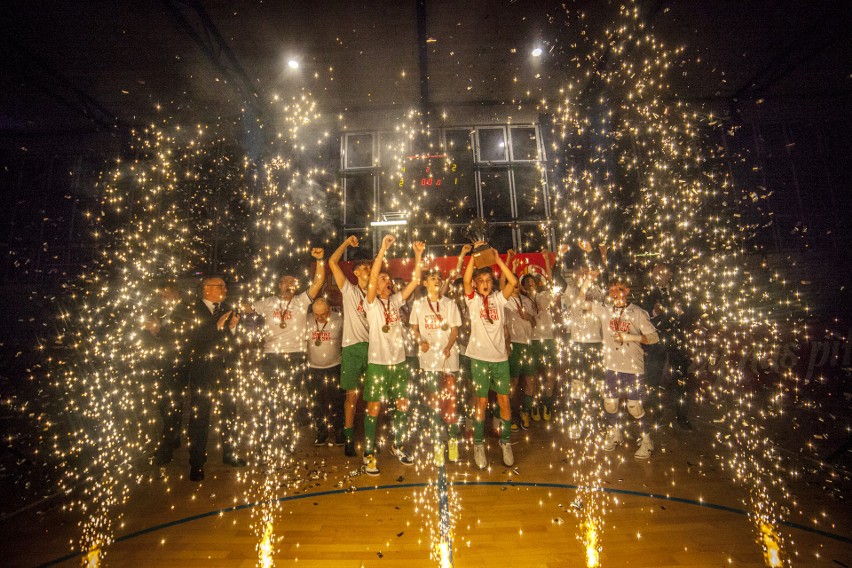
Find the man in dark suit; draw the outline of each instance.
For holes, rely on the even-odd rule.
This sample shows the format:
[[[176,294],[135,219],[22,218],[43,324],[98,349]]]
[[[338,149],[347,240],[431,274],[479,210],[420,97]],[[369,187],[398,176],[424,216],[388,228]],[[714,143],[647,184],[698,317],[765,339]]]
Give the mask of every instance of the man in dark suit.
[[[226,303],[227,288],[223,278],[214,276],[205,278],[201,281],[199,298],[191,305],[186,307],[177,318],[180,328],[178,332],[183,340],[183,359],[186,363],[189,384],[191,409],[189,428],[190,480],[199,481],[204,479],[203,467],[207,459],[206,450],[212,408],[215,398],[219,399],[222,423],[220,428],[223,453],[223,463],[236,467],[244,466],[246,462],[237,456],[233,448],[232,431],[236,415],[236,403],[229,389],[228,367],[236,356],[235,335],[240,316]]]

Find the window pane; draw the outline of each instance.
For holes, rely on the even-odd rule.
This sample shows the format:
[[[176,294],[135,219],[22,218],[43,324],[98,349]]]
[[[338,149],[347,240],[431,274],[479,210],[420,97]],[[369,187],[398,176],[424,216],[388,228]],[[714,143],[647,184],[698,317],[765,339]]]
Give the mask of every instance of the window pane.
[[[373,216],[373,173],[363,173],[347,176],[344,181],[345,185],[345,225],[348,227],[367,227]]]
[[[512,159],[516,161],[534,161],[539,159],[538,152],[538,147],[536,141],[536,132],[534,127],[511,127]]]
[[[405,136],[399,133],[393,132],[381,132],[379,135],[379,142],[380,164],[384,169],[390,172],[394,172],[399,167],[401,163],[404,164],[404,159],[408,153],[408,146],[406,143]]]
[[[537,220],[545,218],[545,208],[541,174],[537,166],[525,166],[516,166],[513,168],[516,200],[519,220]]]
[[[520,235],[521,241],[519,245],[520,252],[533,252],[540,251],[544,246],[548,244],[546,229],[540,225],[534,224],[524,224],[520,226]]]
[[[448,158],[446,168],[449,170],[444,173],[443,207],[437,208],[436,213],[442,215],[447,221],[464,223],[477,216],[477,202],[474,169],[474,158],[471,144],[470,129],[463,130],[447,130],[446,135],[446,151]]]
[[[509,185],[509,172],[505,169],[492,169],[481,171],[481,184],[483,216],[485,219],[504,220],[512,220],[512,214]]]
[[[508,224],[503,225],[492,225],[491,228],[492,231],[488,241],[490,245],[498,251],[498,253],[504,254],[509,249],[514,247],[512,233],[512,226]]]
[[[484,128],[478,129],[479,143],[479,159],[484,162],[491,161],[507,161],[507,152],[504,127],[499,128]]]
[[[346,136],[346,168],[350,168],[373,167],[372,134],[350,134]]]

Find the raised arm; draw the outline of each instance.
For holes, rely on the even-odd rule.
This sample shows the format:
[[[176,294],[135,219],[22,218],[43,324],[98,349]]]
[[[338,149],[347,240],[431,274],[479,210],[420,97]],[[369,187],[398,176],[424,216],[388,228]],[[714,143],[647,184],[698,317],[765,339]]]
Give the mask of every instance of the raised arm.
[[[440,295],[445,295],[449,286],[452,282],[461,272],[461,271],[465,256],[472,250],[472,245],[466,244],[462,246],[457,262],[456,267],[450,271],[447,278],[443,282],[440,291]]]
[[[307,292],[312,301],[317,297],[324,284],[326,275],[324,257],[324,248],[311,248],[311,256],[316,260],[316,264],[314,278]]]
[[[514,273],[516,268],[514,260],[515,254],[514,249],[509,249],[507,252],[506,264],[510,267],[510,270]],[[507,280],[505,274],[501,273],[499,280],[499,289],[502,290],[505,286]]]
[[[464,287],[464,292],[466,296],[469,296],[474,290],[472,282],[472,278],[474,267],[474,263],[472,257],[465,270],[463,279]],[[478,246],[485,243],[477,242],[473,245]]]
[[[505,275],[506,283],[502,290],[503,297],[508,300],[512,295],[515,289],[518,285],[518,280],[517,278],[499,256],[495,250],[495,256],[497,260],[497,264],[501,271],[501,278]]]
[[[550,253],[549,248],[545,246],[540,250],[543,256],[545,267],[545,276],[548,284],[552,283],[552,266],[550,257]]]
[[[339,262],[347,248],[352,247],[359,247],[359,242],[357,236],[351,235],[339,246],[329,258],[328,261],[329,267],[334,278],[338,288],[342,290],[347,280],[345,275],[340,267]]]
[[[367,290],[366,299],[367,303],[371,305],[374,301],[378,290],[376,290],[379,276],[386,252],[395,241],[395,237],[392,235],[385,235],[380,248],[371,268],[369,282]]]
[[[420,284],[422,268],[421,263],[422,256],[426,246],[424,242],[420,241],[417,241],[412,244],[415,254],[414,263],[414,267],[411,280],[407,286],[401,292],[403,301],[406,301],[410,297]]]

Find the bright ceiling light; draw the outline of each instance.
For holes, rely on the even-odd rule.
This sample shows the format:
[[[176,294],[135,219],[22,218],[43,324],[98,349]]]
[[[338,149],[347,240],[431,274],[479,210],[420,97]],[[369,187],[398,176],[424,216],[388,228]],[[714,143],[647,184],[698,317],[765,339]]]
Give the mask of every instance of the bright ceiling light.
[[[299,68],[299,63],[298,61],[294,59],[290,59],[287,64],[290,69],[294,69],[294,70]]]
[[[537,47],[533,49],[531,53],[533,57],[538,57],[542,55],[542,49],[539,47]]]

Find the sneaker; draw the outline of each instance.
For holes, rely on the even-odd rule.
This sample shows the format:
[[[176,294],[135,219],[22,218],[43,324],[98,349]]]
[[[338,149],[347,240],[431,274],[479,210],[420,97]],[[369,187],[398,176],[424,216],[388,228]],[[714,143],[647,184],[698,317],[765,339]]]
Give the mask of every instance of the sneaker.
[[[541,420],[540,409],[538,405],[537,405],[532,408],[532,419],[537,422]]]
[[[613,451],[617,445],[620,445],[623,441],[623,437],[620,429],[612,426],[608,428],[604,442],[602,448],[603,451]]]
[[[434,445],[434,455],[433,457],[435,467],[442,467],[444,464],[444,447],[443,443],[439,442]]]
[[[378,476],[380,473],[377,463],[377,460],[375,454],[364,455],[364,474],[372,476]]]
[[[520,431],[521,428],[520,427],[517,423],[513,421],[511,424],[511,432],[514,433]]]
[[[337,430],[335,436],[335,441],[334,445],[340,447],[340,446],[344,446],[346,441],[344,432],[341,430]]]
[[[458,440],[454,438],[450,438],[448,441],[448,459],[450,462],[454,462],[458,461],[459,457]]]
[[[641,442],[638,449],[634,454],[634,457],[638,459],[648,459],[653,451],[654,447],[649,434],[643,434]]]
[[[345,442],[344,448],[344,452],[347,457],[355,457],[357,454],[355,448],[354,440],[350,440]]]
[[[502,452],[503,463],[508,467],[512,467],[514,464],[514,459],[512,447],[510,442],[501,440],[500,445]]]
[[[521,419],[520,424],[521,428],[524,430],[528,430],[530,425],[530,414],[527,413],[522,411],[520,414]]]
[[[313,445],[318,447],[325,445],[328,440],[328,429],[323,428],[318,430]]]
[[[544,420],[544,421],[549,422],[551,421],[551,411],[548,405],[543,405],[542,412],[542,416]]]
[[[474,444],[474,461],[476,465],[479,469],[485,469],[488,465],[484,444],[480,443],[481,444]]]
[[[391,449],[391,454],[397,457],[402,465],[413,465],[414,461],[413,457],[409,453],[408,454],[402,446],[398,447],[394,444]]]

